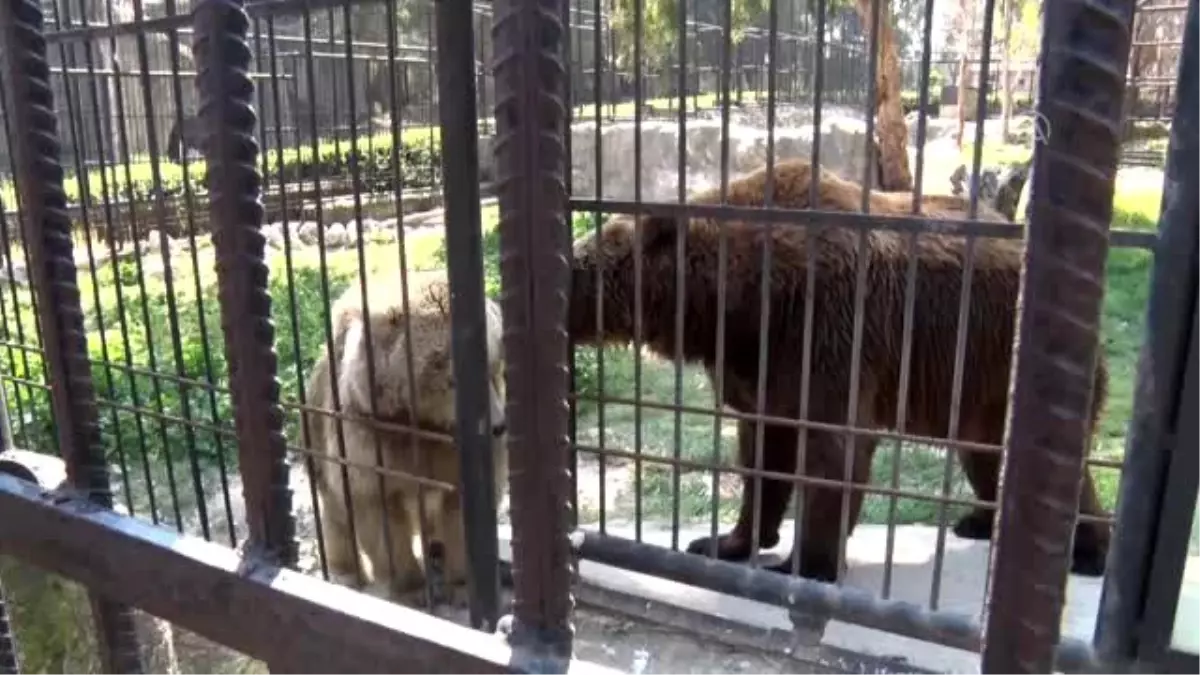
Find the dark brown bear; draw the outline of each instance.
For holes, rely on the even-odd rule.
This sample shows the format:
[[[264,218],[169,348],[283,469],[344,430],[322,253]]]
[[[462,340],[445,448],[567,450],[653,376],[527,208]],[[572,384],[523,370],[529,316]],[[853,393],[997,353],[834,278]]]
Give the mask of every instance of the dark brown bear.
[[[845,425],[848,414],[859,233],[842,227],[808,232],[804,227],[777,225],[771,229],[772,255],[764,415]],[[997,445],[1003,442],[1022,251],[1021,241],[979,238],[976,242],[958,433],[961,440]],[[965,245],[964,238],[927,234],[919,237],[906,434],[948,438]],[[867,269],[857,405],[857,425],[877,429],[896,429],[910,236],[897,231],[869,231],[865,243]],[[634,339],[636,229],[632,216],[616,216],[604,226],[597,241],[592,235],[578,242],[574,254],[569,329],[576,343],[628,343]],[[761,223],[727,222],[727,266],[723,404],[741,413],[756,414],[762,287],[762,252],[768,229]],[[692,218],[686,231],[683,358],[716,373],[719,227],[712,219]],[[667,360],[675,356],[677,220],[650,216],[641,218],[643,342]],[[827,582],[837,578],[843,493],[838,487],[806,486],[800,573]],[[776,164],[772,205],[781,208],[860,212],[862,186],[821,171],[816,204],[810,202],[811,166],[803,160]],[[811,429],[806,440],[806,475],[840,482],[845,470],[844,435]],[[1074,540],[1073,572],[1102,575],[1110,536],[1106,525],[1081,521]],[[759,542],[764,547],[775,547],[793,487],[790,482],[762,479]],[[751,554],[755,479],[744,477],[740,518],[731,532],[720,536],[716,548],[721,560],[744,560]],[[798,461],[798,429],[770,423],[765,426],[762,469],[794,475]],[[996,501],[1000,456],[985,452],[959,452],[961,464],[979,500]],[[801,416],[807,269],[811,259],[815,276],[808,412]],[[767,172],[762,169],[728,185],[728,204],[763,207]],[[963,198],[929,195],[921,200],[926,217],[966,219],[968,204]],[[992,509],[977,509],[958,521],[953,531],[961,537],[986,540],[992,535]],[[904,215],[911,212],[911,193],[871,193],[870,213]],[[861,436],[854,440],[853,481],[867,484],[877,440]],[[746,467],[755,466],[755,421],[739,421],[739,462]],[[1102,354],[1094,374],[1093,428],[1106,397],[1107,373]],[[1081,511],[1102,515],[1089,472],[1082,488]],[[857,522],[864,493],[854,490],[849,498],[849,529]],[[603,334],[597,328],[597,268],[603,274]],[[691,542],[688,552],[706,554],[713,542],[707,537]],[[719,203],[717,190],[692,197],[692,203]],[[980,220],[1006,222],[998,213],[980,206]],[[790,559],[773,569],[790,572]]]

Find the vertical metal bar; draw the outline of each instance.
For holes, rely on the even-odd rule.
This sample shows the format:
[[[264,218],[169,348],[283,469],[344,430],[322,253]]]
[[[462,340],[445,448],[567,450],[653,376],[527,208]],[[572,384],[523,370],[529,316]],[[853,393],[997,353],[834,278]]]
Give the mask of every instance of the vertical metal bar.
[[[633,353],[634,407],[633,413],[634,435],[634,518],[635,540],[642,541],[643,518],[643,426],[642,403],[643,390],[644,290],[645,285],[644,272],[643,236],[637,236],[634,245]],[[643,22],[644,0],[633,0],[634,80],[634,176],[633,194],[635,203],[641,204],[643,197],[643,136],[642,117],[644,104],[643,45]]]
[[[451,297],[450,302],[456,414],[456,440],[461,461],[461,497],[469,565],[470,615],[472,627],[494,630],[499,608],[499,561],[494,491],[489,376],[482,253],[478,170],[479,150],[476,108],[474,40],[465,40],[460,34],[465,26],[472,26],[473,7],[470,3],[437,1],[438,84],[441,101],[455,101],[454,105],[438,105],[440,113],[447,258]]]
[[[261,202],[261,179],[257,166],[258,146],[254,136],[257,115],[253,106],[254,86],[248,75],[251,56],[246,39],[249,19],[240,0],[202,0],[194,12],[194,52],[197,60],[201,118],[208,131],[205,144],[211,221],[216,252],[221,311],[245,496],[250,549],[283,566],[294,566],[297,554],[280,405],[270,297],[267,286],[268,269],[264,261],[263,210]]]
[[[1039,111],[1052,132],[1034,152],[1034,182],[1032,186],[1013,371],[1014,382],[1001,480],[998,531],[992,553],[993,581],[988,594],[989,613],[983,641],[982,672],[1047,672],[1053,667],[1086,453],[1106,261],[1133,9],[1132,0],[1102,4],[1073,0],[1054,0],[1045,4],[1038,97]]]
[[[163,277],[172,352],[175,364],[175,373],[179,381],[177,390],[181,415],[186,421],[183,425],[187,454],[191,470],[195,503],[203,537],[207,540],[211,537],[205,494],[198,457],[189,393],[183,379],[188,377],[184,359],[168,235],[166,231],[166,208],[160,162],[151,78],[149,72],[151,65],[145,31],[138,31],[135,41],[140,69],[140,78],[152,183],[155,194],[155,215],[159,225],[158,229],[160,253],[163,266]],[[177,66],[179,39],[174,29],[168,31],[168,49],[174,56],[172,63]],[[171,453],[164,452],[163,461],[167,468],[172,491],[176,490]],[[151,370],[156,371],[153,343],[150,339],[149,321],[145,318],[147,325],[147,339]],[[133,0],[134,18],[139,21],[145,18],[142,0]],[[178,70],[172,72],[173,91],[179,88]],[[162,413],[161,393],[155,377],[155,393]],[[143,317],[148,316],[147,297],[143,288]],[[175,14],[174,0],[167,0],[166,7],[169,14]],[[183,101],[178,97],[175,102],[177,110]],[[163,426],[164,450],[168,447]],[[183,531],[177,508],[178,528]]]
[[[106,326],[100,294],[101,286],[96,268],[88,206],[89,200],[80,200],[80,204],[85,246],[93,289],[93,300],[102,361],[106,364],[105,373],[106,389],[110,399],[115,400],[114,376],[109,354]],[[129,477],[129,466],[123,440],[123,431],[119,414],[115,408],[110,408],[109,418],[115,437],[116,452],[120,469],[126,510],[131,516],[136,514]],[[94,117],[97,123],[96,141],[103,156],[103,140],[99,130],[99,106],[95,104],[97,99],[96,78],[91,43],[87,42],[84,49],[93,107]],[[80,195],[91,195],[88,174],[83,167],[83,159],[77,147],[75,155],[75,166]],[[112,226],[105,172],[101,171],[100,180],[109,230]],[[59,21],[57,9],[55,15],[55,26],[58,30],[64,25],[71,27],[71,4],[63,3],[62,12],[63,21]],[[75,50],[66,51],[64,43],[60,43],[60,58],[67,67],[75,67]],[[78,133],[73,127],[72,134],[77,139],[85,135],[83,131],[84,123],[80,118]],[[81,12],[81,17],[86,16],[86,12]]]
[[[8,413],[6,387],[0,384],[0,452],[10,449],[14,447],[13,441],[11,421]]]
[[[1163,663],[1171,650],[1178,606],[1183,599],[1181,590],[1190,544],[1189,532],[1196,512],[1197,500],[1197,470],[1200,459],[1200,438],[1194,424],[1186,423],[1178,427],[1170,444],[1170,461],[1160,503],[1161,519],[1156,530],[1145,598],[1146,612],[1140,627],[1137,657],[1141,663]],[[1184,378],[1179,395],[1180,409],[1196,409],[1198,394],[1198,357],[1196,341],[1189,341],[1191,348],[1184,364]],[[1195,335],[1200,325],[1200,319],[1195,304],[1192,309],[1191,335]]]
[[[598,402],[596,409],[596,423],[598,434],[598,467],[597,471],[599,508],[598,529],[602,535],[607,532],[607,457],[605,451],[606,439],[605,366],[605,347],[602,339],[593,347],[596,351],[596,373]],[[594,87],[597,93],[594,105],[594,136],[595,158],[594,177],[596,188],[596,199],[604,200],[603,184],[603,137],[602,133],[603,117],[601,90],[603,65],[603,37],[601,19],[601,0],[595,0],[593,10],[595,37],[593,45],[594,67]],[[604,335],[604,282],[603,260],[598,260],[595,273],[595,281],[597,290],[595,312],[598,337]],[[596,213],[593,224],[594,236],[599,239],[602,229],[601,216]],[[612,36],[611,24],[608,32]],[[612,87],[610,78],[610,96]]]
[[[584,72],[581,40],[573,40],[574,33],[582,23],[582,13],[581,0],[575,0],[575,18],[572,24],[570,0],[562,2],[562,12],[565,38],[561,44],[565,63],[573,63],[577,66],[567,71],[565,130],[564,149],[567,165],[573,167],[572,139],[576,100],[576,88],[575,73],[579,73],[581,81]],[[570,529],[578,528],[578,474],[577,401],[575,396],[576,352],[574,341],[568,335],[568,381],[571,395],[568,402],[568,434],[569,454],[568,469],[570,477],[569,495],[570,499]],[[573,240],[575,212],[568,210],[565,225],[568,239]],[[568,195],[573,194],[572,169],[565,172],[565,188]],[[574,62],[572,61],[571,48],[575,46]]]
[[[710,516],[710,557],[717,558],[718,548],[719,499],[715,498],[719,493],[722,433],[725,385],[726,349],[726,317],[728,262],[728,234],[727,221],[718,220],[717,311],[714,375],[713,445],[711,457],[713,498]],[[724,5],[721,75],[719,79],[721,108],[719,197],[723,205],[728,199],[730,148],[729,136],[730,114],[730,60],[732,33],[732,0],[725,0]]]
[[[296,376],[296,396],[301,405],[308,405],[305,385],[306,381],[301,356],[295,273],[290,225],[288,217],[287,184],[285,172],[281,169],[284,165],[284,144],[282,131],[280,86],[279,81],[275,22],[274,17],[267,17],[267,39],[270,56],[269,73],[271,84],[273,119],[275,130],[275,157],[280,198],[280,209],[283,214],[282,233],[288,305],[290,311],[292,346]],[[309,491],[320,568],[323,579],[329,580],[328,561],[317,486],[315,457],[305,454],[304,462],[309,484]],[[305,448],[311,448],[310,425],[303,423],[303,416],[300,426],[301,440]],[[229,499],[228,488],[224,486],[224,495],[227,503]],[[222,454],[222,448],[217,445],[218,459]],[[194,234],[194,227],[189,226],[189,234]],[[230,525],[230,535],[233,536],[232,519]],[[194,262],[195,256],[194,242],[192,248]],[[194,275],[199,283],[199,273]],[[299,146],[299,134],[297,134],[297,146]],[[205,357],[207,362],[207,339]]]
[[[4,70],[12,101],[11,111],[13,127],[20,131],[11,137],[10,147],[17,170],[16,180],[24,215],[23,237],[38,303],[48,379],[52,384],[51,398],[60,450],[65,462],[69,483],[102,508],[112,508],[108,469],[101,446],[97,410],[87,351],[83,315],[72,247],[71,223],[67,214],[58,136],[43,29],[43,16],[40,4],[31,0],[8,0],[0,3],[0,43],[4,44]],[[91,598],[102,662],[106,672],[141,672],[141,666],[131,609],[91,593]]]
[[[325,235],[323,205],[320,175],[313,175],[313,182],[317,237],[318,266],[321,280],[320,290],[323,304],[325,345],[330,381],[337,382],[339,358],[334,349],[330,282]],[[349,486],[349,473],[345,463],[339,463],[338,467],[347,517],[347,539],[352,542],[355,550],[353,557],[356,577],[360,583],[365,583],[357,542],[357,526],[352,496]],[[302,15],[307,86],[309,92],[316,91],[316,82],[311,9],[306,8]],[[343,411],[338,387],[330,387],[330,402],[335,412],[340,414],[334,418],[335,437],[337,444],[338,458],[344,462],[346,455],[344,421],[340,415]],[[318,131],[315,97],[309,97],[309,132],[312,157],[320,157],[320,138]],[[401,249],[403,253],[403,221],[397,218]],[[408,369],[412,372],[411,362]]]
[[[345,67],[348,96],[347,112],[349,151],[349,171],[353,187],[351,198],[357,236],[353,237],[357,261],[361,316],[371,316],[366,255],[362,224],[362,169],[360,159],[355,79],[355,54],[353,50],[353,24],[350,4],[342,4]],[[380,519],[380,532],[386,556],[388,578],[396,578],[395,548],[392,542],[390,508],[394,507],[387,498],[384,475],[377,470],[385,466],[381,434],[373,433],[372,438],[379,500],[383,512]],[[421,560],[429,562],[429,525],[424,486],[418,485],[418,513]],[[368,354],[375,353],[372,321],[362,321],[363,345]],[[427,455],[417,450],[410,434],[409,453],[415,456],[418,471],[428,476]],[[367,390],[377,392],[377,376],[374,358],[366,360]],[[436,600],[432,588],[435,579],[430,575],[425,575],[425,605],[432,609]],[[372,394],[367,414],[372,418],[379,418],[378,396]],[[419,408],[419,402],[410,398],[414,410]],[[410,329],[406,317],[405,330]]]
[[[1188,348],[1194,338],[1183,321],[1196,302],[1198,261],[1196,221],[1200,209],[1195,188],[1198,182],[1199,102],[1195,85],[1200,64],[1197,48],[1197,1],[1188,2],[1188,14],[1180,66],[1177,111],[1172,126],[1158,235],[1146,319],[1146,335],[1139,364],[1134,407],[1128,435],[1116,516],[1119,525],[1114,534],[1100,606],[1095,637],[1097,651],[1104,659],[1132,658],[1136,653],[1153,548],[1152,544],[1160,514],[1160,500],[1147,496],[1163,494],[1170,451],[1168,440],[1181,416],[1179,400]]]
[[[507,369],[514,594],[511,641],[519,657],[539,672],[560,672],[571,653],[571,558],[565,523],[569,515],[566,467],[566,333],[564,329],[569,247],[565,227],[564,152],[561,135],[564,73],[561,61],[561,19],[556,0],[505,0],[496,3],[494,28],[497,138],[496,147],[500,213],[501,264]]]
[[[684,361],[684,331],[686,287],[686,266],[687,227],[678,227],[676,241],[676,289],[674,364],[675,368],[674,385],[674,415],[673,458],[677,461],[672,467],[672,511],[671,550],[678,550],[679,545],[681,506],[681,469],[679,464],[682,448],[682,400]],[[679,12],[677,34],[679,53],[678,90],[678,120],[677,173],[678,178],[677,195],[679,203],[685,203],[687,195],[687,101],[686,97],[687,79],[687,1],[677,3]],[[720,489],[713,489],[712,498],[719,513]],[[719,474],[714,471],[714,487],[719,487]]]
[[[20,673],[20,668],[16,640],[5,609],[5,597],[3,586],[0,584],[0,674],[6,675]],[[2,396],[2,387],[0,387],[0,396]]]
[[[805,246],[805,301],[802,342],[802,361],[798,419],[807,420],[810,400],[816,276],[815,247]],[[820,175],[820,132],[825,68],[824,59],[827,12],[827,0],[817,0],[817,40],[814,52],[813,129],[810,163],[814,175]],[[794,503],[794,530],[791,569],[793,576],[799,575],[802,554],[805,513],[807,493],[805,485],[797,481]],[[798,431],[797,448],[797,475],[807,475],[807,459],[808,427],[801,427]],[[818,204],[819,181],[810,180],[809,205]],[[810,228],[810,237],[816,228]]]
[[[759,415],[765,414],[770,326],[771,272],[774,237],[773,224],[768,222],[762,225],[764,230],[761,262],[759,336],[755,402],[755,412]],[[775,188],[775,125],[776,121],[775,74],[773,69],[768,75],[766,170],[763,207],[768,209],[773,207]],[[762,477],[754,476],[750,557],[750,566],[756,566],[760,541],[762,514]],[[764,463],[765,424],[759,419],[755,424],[754,448],[752,461],[754,469],[762,471]],[[768,54],[774,58],[778,29],[778,0],[768,0],[769,29]],[[757,99],[757,85],[755,95]]]

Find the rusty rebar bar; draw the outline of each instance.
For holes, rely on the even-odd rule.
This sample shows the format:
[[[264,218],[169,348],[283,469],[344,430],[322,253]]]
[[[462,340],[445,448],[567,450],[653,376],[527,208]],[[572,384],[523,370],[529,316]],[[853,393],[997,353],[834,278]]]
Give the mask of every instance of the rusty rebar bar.
[[[251,548],[281,566],[294,566],[297,556],[283,429],[270,298],[267,286],[268,269],[264,259],[263,210],[255,128],[254,84],[247,75],[252,57],[247,42],[249,18],[240,0],[203,0],[194,12],[194,49],[199,72],[200,115],[208,131],[205,150],[213,237],[216,250],[222,326],[224,331],[241,470],[243,477]]]
[[[569,242],[566,236],[563,127],[566,74],[563,67],[560,0],[506,0],[495,3],[493,27],[496,135],[495,145],[500,213],[500,263],[503,286],[504,344],[507,370],[514,598],[510,640],[532,669],[560,671],[570,656],[572,639],[571,553],[567,533],[569,514],[567,383],[565,319],[567,304]]]
[[[1100,343],[1099,330],[1119,146],[1125,84],[1134,2],[1123,0],[1104,3],[1075,0],[1055,0],[1045,5],[1038,111],[1050,132],[1035,152],[1014,364],[1014,382],[1002,479],[998,529],[992,553],[993,581],[988,592],[989,612],[982,653],[982,672],[1030,673],[1051,671],[1060,636],[1062,611],[1088,447],[1095,366]]]
[[[102,449],[93,381],[87,361],[87,343],[73,251],[72,226],[66,211],[64,178],[44,32],[44,19],[40,3],[29,0],[0,1],[0,43],[4,44],[4,76],[11,99],[12,146],[23,228],[23,240],[29,260],[42,334],[60,453],[65,461],[68,483],[104,509],[113,507],[108,468]],[[106,672],[141,672],[141,663],[131,610],[94,593],[90,594],[102,663]]]

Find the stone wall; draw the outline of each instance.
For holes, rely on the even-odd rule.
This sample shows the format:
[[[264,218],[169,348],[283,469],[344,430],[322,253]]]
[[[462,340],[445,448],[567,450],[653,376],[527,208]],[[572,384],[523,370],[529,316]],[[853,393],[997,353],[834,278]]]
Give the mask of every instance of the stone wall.
[[[600,172],[596,172],[597,156],[596,124],[590,121],[573,124],[571,132],[571,164],[572,196],[579,198],[601,198],[615,200],[633,200],[635,196],[635,154],[636,124],[631,121],[605,121],[600,124]],[[641,198],[645,201],[677,201],[679,174],[679,127],[677,121],[654,120],[641,123]],[[866,125],[861,116],[847,109],[829,107],[823,113],[819,134],[821,165],[846,178],[861,182],[865,165]],[[686,191],[688,195],[720,184],[722,152],[722,121],[717,114],[688,120],[686,126]],[[733,178],[764,166],[767,160],[768,135],[764,109],[730,111],[728,175]],[[776,115],[774,143],[776,161],[811,156],[814,132],[810,108],[780,107]],[[480,151],[480,175],[486,178],[494,175],[490,138],[483,137]],[[597,182],[603,193],[597,196]]]

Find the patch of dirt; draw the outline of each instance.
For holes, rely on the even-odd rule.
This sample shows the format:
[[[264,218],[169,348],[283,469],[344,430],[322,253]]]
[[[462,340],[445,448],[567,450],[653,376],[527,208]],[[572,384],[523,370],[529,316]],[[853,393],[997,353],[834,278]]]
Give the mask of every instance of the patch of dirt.
[[[654,673],[776,673],[835,672],[816,664],[752,649],[729,646],[671,628],[586,607],[575,607],[575,657],[638,675]]]

